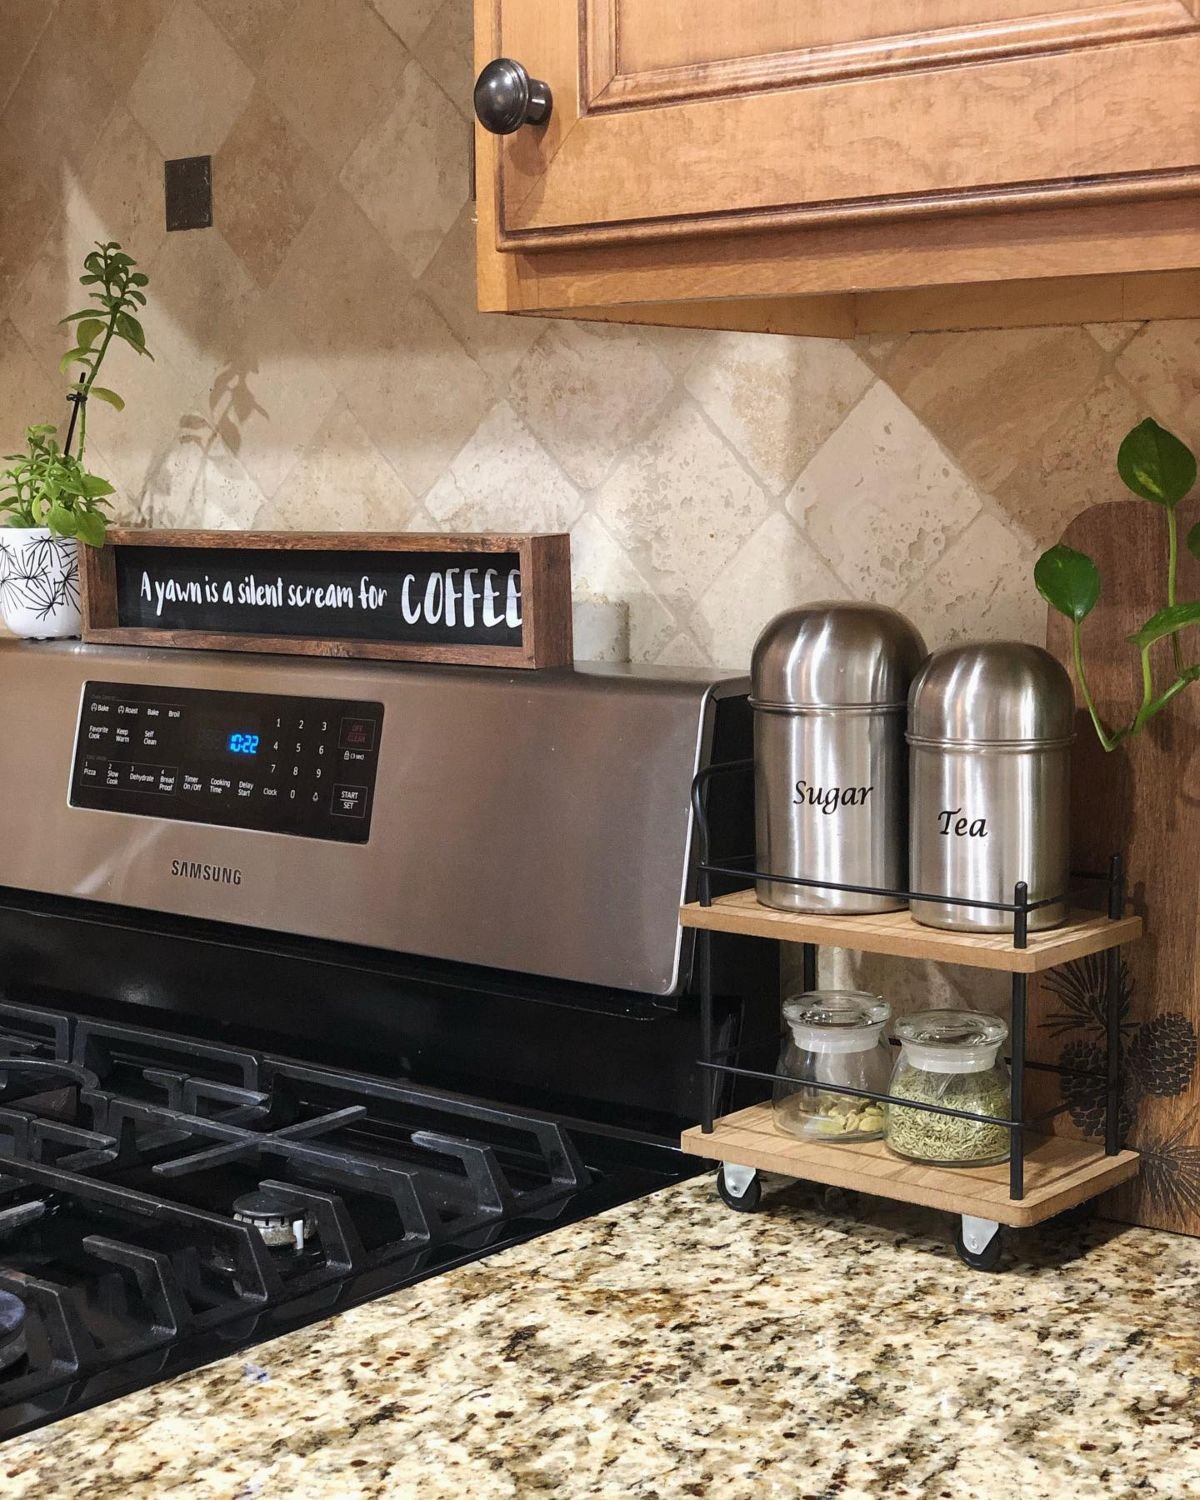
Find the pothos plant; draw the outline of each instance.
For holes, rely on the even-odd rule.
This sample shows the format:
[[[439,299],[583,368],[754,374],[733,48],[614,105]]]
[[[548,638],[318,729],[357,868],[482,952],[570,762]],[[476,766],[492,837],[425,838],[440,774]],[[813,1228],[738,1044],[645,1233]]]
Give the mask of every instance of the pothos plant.
[[[61,320],[73,333],[72,345],[61,358],[58,368],[72,377],[67,396],[71,411],[65,440],[60,448],[55,424],[37,424],[26,429],[27,452],[6,456],[0,474],[0,513],[7,513],[7,526],[21,528],[47,527],[53,536],[77,539],[91,546],[103,545],[107,525],[103,511],[114,488],[109,482],[85,469],[88,399],[95,398],[123,411],[124,401],[115,391],[96,382],[113,341],[122,341],[139,355],[151,358],[137,313],[147,304],[144,289],[150,280],[116,241],[97,245],[85,258],[81,286],[90,287],[91,304]]]
[[[1117,468],[1124,485],[1135,495],[1159,507],[1165,516],[1167,551],[1166,604],[1127,639],[1140,653],[1142,700],[1128,723],[1111,730],[1100,717],[1088,684],[1082,652],[1082,623],[1098,602],[1101,585],[1100,571],[1088,555],[1060,543],[1043,554],[1035,565],[1035,584],[1044,599],[1071,622],[1073,659],[1080,691],[1102,746],[1107,752],[1138,732],[1192,682],[1200,678],[1200,661],[1187,662],[1180,633],[1200,622],[1200,600],[1177,600],[1179,537],[1178,507],[1197,482],[1197,459],[1184,442],[1149,418],[1128,432],[1118,451]],[[1156,691],[1151,649],[1169,639],[1174,678],[1162,691]],[[1200,559],[1200,521],[1187,532],[1186,545],[1192,555]]]

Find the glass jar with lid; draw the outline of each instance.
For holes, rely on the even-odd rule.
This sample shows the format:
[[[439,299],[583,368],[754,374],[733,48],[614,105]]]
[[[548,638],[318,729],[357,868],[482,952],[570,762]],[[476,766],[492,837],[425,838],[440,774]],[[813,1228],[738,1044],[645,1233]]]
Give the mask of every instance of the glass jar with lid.
[[[816,990],[788,999],[783,1006],[786,1034],[779,1064],[773,1099],[775,1122],[783,1129],[802,1138],[839,1144],[879,1139],[883,1135],[884,1107],[881,1102],[830,1091],[825,1085],[867,1089],[880,1094],[886,1093],[892,1065],[891,1049],[883,1033],[892,1008],[876,994],[848,990]]]
[[[889,1085],[890,1100],[911,1099],[991,1117],[1008,1118],[1011,1102],[1009,1069],[998,1052],[1009,1031],[1004,1021],[992,1015],[967,1010],[940,1009],[914,1013],[897,1021],[896,1033],[902,1047]],[[914,1109],[890,1101],[886,1108],[886,1143],[898,1155],[934,1165],[961,1166],[989,1165],[1006,1161],[1010,1151],[1010,1132],[1006,1126]]]

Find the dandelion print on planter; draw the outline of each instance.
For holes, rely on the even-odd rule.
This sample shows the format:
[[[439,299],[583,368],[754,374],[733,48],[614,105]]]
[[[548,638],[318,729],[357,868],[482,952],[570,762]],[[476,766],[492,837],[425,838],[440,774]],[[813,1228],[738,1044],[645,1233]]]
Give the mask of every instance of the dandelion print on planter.
[[[38,639],[79,637],[81,628],[78,544],[73,538],[59,537],[46,528],[0,528],[0,613],[8,630],[19,637]]]

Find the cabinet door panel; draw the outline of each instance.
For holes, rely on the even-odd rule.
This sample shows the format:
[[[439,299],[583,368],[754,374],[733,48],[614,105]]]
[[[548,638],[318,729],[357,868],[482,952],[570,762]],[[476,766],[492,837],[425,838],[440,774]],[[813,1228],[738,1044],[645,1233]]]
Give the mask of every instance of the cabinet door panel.
[[[536,249],[874,219],[1157,197],[1200,191],[1200,22],[1196,0],[1057,0],[822,0],[801,6],[790,0],[689,0],[664,8],[658,0],[498,0],[492,17],[494,50],[517,58],[555,90],[555,114],[545,131],[524,129],[497,149],[497,245],[503,249]]]

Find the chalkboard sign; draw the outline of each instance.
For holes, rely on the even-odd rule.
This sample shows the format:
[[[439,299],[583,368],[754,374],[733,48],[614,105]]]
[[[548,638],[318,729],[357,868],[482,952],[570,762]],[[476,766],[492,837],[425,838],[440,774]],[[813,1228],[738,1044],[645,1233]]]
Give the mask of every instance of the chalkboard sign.
[[[346,534],[113,530],[104,549],[82,548],[84,640],[92,642],[532,667],[566,665],[571,659],[570,538],[565,535],[506,535]]]

